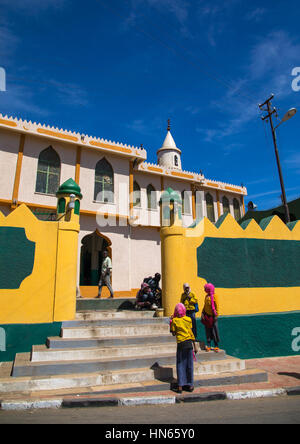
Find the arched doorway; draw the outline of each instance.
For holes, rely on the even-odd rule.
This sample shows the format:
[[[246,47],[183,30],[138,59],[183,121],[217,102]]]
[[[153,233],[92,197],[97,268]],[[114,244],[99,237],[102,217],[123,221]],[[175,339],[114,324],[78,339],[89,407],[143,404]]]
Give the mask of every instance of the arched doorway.
[[[112,260],[112,255],[111,242],[109,238],[103,235],[97,230],[96,231],[84,237],[81,242],[82,244],[81,248],[80,263],[80,286],[98,286],[100,275],[100,270],[103,258],[102,254],[105,249],[108,251],[108,255]]]

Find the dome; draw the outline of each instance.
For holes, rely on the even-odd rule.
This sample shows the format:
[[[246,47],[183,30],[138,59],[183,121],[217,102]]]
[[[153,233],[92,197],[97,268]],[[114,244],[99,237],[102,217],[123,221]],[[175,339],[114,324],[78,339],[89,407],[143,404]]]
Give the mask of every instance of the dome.
[[[73,194],[81,199],[82,197],[81,190],[77,183],[71,178],[70,178],[61,185],[58,190],[56,194],[57,196],[61,194]]]

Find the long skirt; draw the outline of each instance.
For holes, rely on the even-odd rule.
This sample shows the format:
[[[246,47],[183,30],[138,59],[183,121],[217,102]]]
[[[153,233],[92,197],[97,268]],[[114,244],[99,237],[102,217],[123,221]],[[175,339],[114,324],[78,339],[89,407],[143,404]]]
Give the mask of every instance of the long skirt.
[[[218,321],[215,321],[212,328],[208,328],[206,325],[205,327],[207,342],[208,345],[210,346],[211,341],[213,340],[216,347],[220,341],[218,325]]]
[[[176,362],[177,378],[178,386],[193,386],[194,382],[193,367],[193,348],[182,348],[179,343],[177,346]]]

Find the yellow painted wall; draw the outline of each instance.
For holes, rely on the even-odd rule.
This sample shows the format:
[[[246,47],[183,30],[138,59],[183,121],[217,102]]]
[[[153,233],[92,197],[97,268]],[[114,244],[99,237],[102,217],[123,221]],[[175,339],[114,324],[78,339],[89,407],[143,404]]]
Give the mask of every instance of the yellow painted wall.
[[[294,240],[300,241],[300,223],[299,221],[291,231],[277,216],[274,216],[267,227],[263,230],[253,219],[244,230],[229,213],[218,228],[204,217],[194,228],[182,228],[178,219],[176,224],[161,228],[162,268],[163,304],[167,316],[173,314],[175,305],[180,301],[183,283],[189,283],[192,291],[196,293],[199,303],[199,317],[202,310],[205,296],[204,287],[206,280],[197,276],[197,249],[204,241],[206,237],[215,238],[232,238]],[[277,312],[300,310],[300,287],[270,287],[259,288],[215,288],[219,299],[220,315],[236,315]]]
[[[71,217],[70,222],[51,222],[38,220],[28,208],[23,204],[13,211],[6,218],[0,211],[0,227],[17,227],[24,228],[27,239],[35,243],[34,267],[31,274],[24,279],[18,289],[0,289],[0,324],[21,323],[46,323],[73,319],[75,315],[76,295],[77,242],[78,241],[79,223]]]

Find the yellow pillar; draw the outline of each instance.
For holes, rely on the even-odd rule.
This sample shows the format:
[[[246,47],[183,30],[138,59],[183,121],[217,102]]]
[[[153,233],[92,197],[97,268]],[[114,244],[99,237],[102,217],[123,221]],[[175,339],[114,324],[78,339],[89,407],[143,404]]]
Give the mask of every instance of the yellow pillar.
[[[180,300],[183,282],[178,281],[178,275],[184,278],[186,274],[187,264],[184,251],[184,234],[186,230],[182,225],[182,200],[180,195],[169,188],[161,195],[160,203],[161,207],[161,228],[160,232],[161,238],[161,253],[162,275],[162,305],[165,311],[165,316],[172,316],[175,306]],[[169,215],[168,226],[165,226],[168,218]]]
[[[185,230],[182,226],[175,225],[161,228],[161,252],[162,274],[162,305],[165,311],[165,316],[170,316],[173,314],[175,306],[180,301],[180,297],[182,293],[182,286],[184,282],[178,282],[178,276],[185,276],[185,268],[188,266],[185,258],[184,237]]]
[[[75,318],[76,306],[76,291],[77,269],[77,260],[78,236],[80,229],[79,223],[71,220],[68,222],[64,221],[58,222],[57,258],[56,265],[55,295],[53,320],[56,321],[70,320]]]
[[[76,293],[77,271],[78,236],[80,229],[79,221],[80,213],[80,199],[82,198],[81,191],[78,185],[71,178],[60,186],[57,193],[58,203],[57,209],[58,223],[57,252],[56,266],[55,291],[53,317],[54,321],[60,321],[74,319],[76,311]]]

